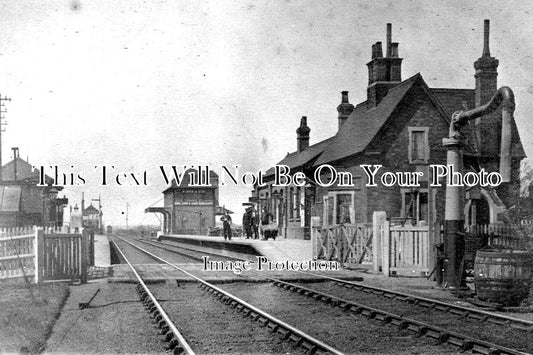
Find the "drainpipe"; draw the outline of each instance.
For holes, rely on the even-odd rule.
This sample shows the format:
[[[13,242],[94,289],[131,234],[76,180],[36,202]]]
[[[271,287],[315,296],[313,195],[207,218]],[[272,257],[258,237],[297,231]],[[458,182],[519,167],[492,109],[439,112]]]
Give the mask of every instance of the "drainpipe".
[[[452,165],[455,171],[463,173],[463,164],[462,149],[464,145],[464,138],[459,130],[470,121],[493,112],[502,105],[502,136],[500,160],[500,172],[503,182],[510,182],[511,164],[510,154],[511,146],[511,131],[510,127],[515,107],[514,95],[511,89],[507,87],[501,87],[487,104],[465,112],[461,111],[453,113],[448,138],[443,138],[443,144],[447,149],[447,165]],[[452,290],[458,290],[463,283],[462,270],[461,266],[464,254],[464,186],[452,186],[446,185],[445,211],[444,262],[444,286]]]

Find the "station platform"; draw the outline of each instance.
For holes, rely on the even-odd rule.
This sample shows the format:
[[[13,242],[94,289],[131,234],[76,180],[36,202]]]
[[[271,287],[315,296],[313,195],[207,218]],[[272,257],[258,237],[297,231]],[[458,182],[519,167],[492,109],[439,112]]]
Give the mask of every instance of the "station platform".
[[[264,256],[273,261],[305,261],[312,260],[312,245],[310,240],[292,239],[261,240],[255,239],[246,239],[241,237],[233,238],[229,241],[221,237],[190,235],[160,235],[157,239],[161,242],[188,248],[192,250],[248,260],[255,260],[257,256]]]
[[[94,234],[94,266],[99,267],[107,267],[111,265],[111,258],[110,254],[109,241],[107,235],[98,235]]]

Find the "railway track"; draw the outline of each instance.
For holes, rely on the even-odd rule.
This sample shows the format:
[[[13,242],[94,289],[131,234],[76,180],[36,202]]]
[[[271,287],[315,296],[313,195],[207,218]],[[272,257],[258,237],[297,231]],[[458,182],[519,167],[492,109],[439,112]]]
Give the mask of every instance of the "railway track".
[[[490,312],[475,308],[470,308],[462,306],[400,292],[372,286],[350,281],[343,280],[336,278],[319,275],[329,280],[336,285],[358,292],[375,295],[379,297],[401,301],[424,308],[452,314],[467,319],[490,323],[501,326],[507,326],[519,329],[529,333],[533,333],[533,322]]]
[[[491,354],[526,354],[525,352],[498,344],[446,328],[406,317],[405,314],[398,314],[361,303],[346,299],[330,294],[296,284],[274,279],[268,279],[275,285],[338,307],[351,313],[358,314],[381,321],[382,323],[395,325],[401,329],[406,329],[418,336],[424,336],[435,339],[440,343],[452,344],[462,350],[470,350],[474,353]],[[354,282],[337,279],[311,273],[306,273],[328,279],[335,285],[378,298],[395,301],[400,301],[412,306],[416,306],[433,311],[438,311],[464,321],[473,321],[501,327],[506,327],[516,329],[518,335],[525,339],[526,349],[530,351],[527,347],[528,340],[531,336],[533,326],[532,322],[495,314],[481,310],[469,308],[403,293],[370,286]]]
[[[519,329],[529,333],[533,333],[533,322],[516,318],[485,311],[480,309],[466,307],[410,294],[386,289],[368,285],[357,282],[344,280],[332,277],[326,275],[303,271],[296,272],[329,280],[334,284],[354,291],[373,295],[384,298],[405,302],[422,308],[449,313],[456,316],[477,321],[490,323],[501,326],[507,326]],[[165,248],[169,251],[180,253],[181,247],[175,247],[165,244],[164,246],[151,242],[144,242],[150,245],[161,248]],[[194,250],[186,250],[183,254],[201,261],[201,255],[206,255]],[[186,254],[190,252],[194,253],[195,257],[189,254]],[[224,256],[216,255],[219,259]]]
[[[311,354],[321,353],[342,354],[342,352],[286,323],[242,300],[216,286],[201,279],[176,265],[171,263],[160,257],[118,236],[122,241],[143,252],[162,263],[168,264],[177,269],[196,281],[200,284],[200,288],[213,295],[221,301],[240,312],[242,315],[260,323],[263,327],[267,327],[272,333],[276,333],[280,335],[282,339],[289,342]],[[169,316],[165,311],[158,300],[149,289],[147,285],[142,280],[134,265],[127,259],[122,250],[117,245],[117,248],[132,270],[138,282],[137,289],[145,306],[149,310],[161,331],[164,336],[164,340],[169,343],[168,348],[175,353],[194,353],[184,336],[178,331],[178,327],[174,324]]]

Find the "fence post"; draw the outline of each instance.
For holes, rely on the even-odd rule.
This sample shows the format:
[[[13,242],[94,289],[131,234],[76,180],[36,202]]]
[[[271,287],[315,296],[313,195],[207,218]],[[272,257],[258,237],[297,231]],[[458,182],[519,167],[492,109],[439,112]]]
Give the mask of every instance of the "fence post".
[[[82,284],[86,283],[87,281],[87,272],[89,261],[89,234],[87,230],[83,228],[82,227],[81,234],[81,265],[80,269],[81,273],[80,278]]]
[[[382,271],[385,276],[388,277],[390,276],[390,221],[385,221],[382,228],[382,239],[381,237],[382,245],[381,249],[382,251]]]
[[[43,228],[35,228],[34,252],[35,274],[35,283],[42,283],[44,274],[44,232]]]
[[[321,225],[320,224],[320,217],[315,216],[311,217],[311,227],[310,225],[311,233],[312,252],[312,256],[314,259],[318,257],[317,234],[316,228]]]
[[[383,265],[382,264],[382,253],[381,249],[382,245],[381,236],[381,231],[386,220],[386,212],[382,211],[375,211],[373,214],[373,237],[372,241],[373,263],[373,270],[378,273]]]

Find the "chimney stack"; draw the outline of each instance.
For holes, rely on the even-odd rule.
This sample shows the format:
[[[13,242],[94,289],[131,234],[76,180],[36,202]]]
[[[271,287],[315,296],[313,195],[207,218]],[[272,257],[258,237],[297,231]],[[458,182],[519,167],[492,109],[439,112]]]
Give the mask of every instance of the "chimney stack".
[[[367,90],[367,107],[370,109],[377,106],[382,99],[387,95],[389,89],[401,82],[401,68],[402,58],[398,58],[398,42],[392,43],[392,25],[388,22],[386,30],[386,56],[383,56],[382,46],[381,41],[372,46],[372,60],[367,64],[369,73],[369,80]]]
[[[350,92],[346,91],[342,91],[341,94],[341,102],[339,106],[337,107],[338,115],[338,125],[339,131],[346,120],[347,120],[352,113],[354,109],[354,105],[349,103],[348,93]]]
[[[17,161],[19,154],[19,148],[17,147],[12,147],[14,163],[13,170],[14,168],[14,174],[13,180],[16,181],[17,179]]]
[[[475,74],[475,107],[479,107],[485,104],[492,98],[498,87],[497,78],[498,74],[497,69],[500,62],[495,58],[490,56],[489,42],[490,30],[490,20],[484,19],[483,49],[482,56],[474,62]],[[492,156],[497,156],[500,154],[499,147],[499,132],[501,132],[501,113],[498,111],[479,119],[478,117],[474,122],[475,138],[475,146],[481,157]]]
[[[310,129],[307,125],[307,117],[303,115],[300,122],[300,126],[299,126],[296,131],[297,135],[297,152],[299,153],[305,149],[309,146],[309,137]]]

